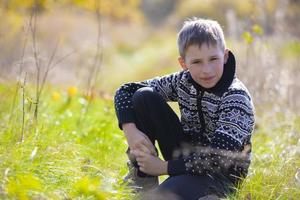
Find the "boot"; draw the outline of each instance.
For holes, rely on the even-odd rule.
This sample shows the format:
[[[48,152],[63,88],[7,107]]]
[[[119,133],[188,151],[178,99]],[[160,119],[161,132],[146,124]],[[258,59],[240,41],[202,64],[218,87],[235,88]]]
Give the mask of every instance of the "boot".
[[[147,191],[155,188],[159,184],[158,177],[156,176],[152,176],[145,174],[142,172],[138,170],[138,165],[136,160],[132,154],[131,155],[128,147],[128,150],[126,152],[129,159],[128,163],[127,161],[128,170],[129,170],[127,175],[126,175],[123,180],[125,184],[126,183],[128,187],[138,192]]]

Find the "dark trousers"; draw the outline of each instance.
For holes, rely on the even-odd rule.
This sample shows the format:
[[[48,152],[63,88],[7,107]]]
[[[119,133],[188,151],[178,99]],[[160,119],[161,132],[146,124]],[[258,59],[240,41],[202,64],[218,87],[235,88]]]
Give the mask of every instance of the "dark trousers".
[[[159,94],[155,92],[149,87],[145,87],[140,89],[136,91],[133,97],[133,105],[135,113],[136,119],[136,124],[137,128],[147,135],[153,144],[157,141],[162,155],[165,160],[169,160],[172,159],[173,151],[179,148],[181,143],[186,140],[185,136],[182,129],[178,116]]]
[[[166,161],[172,159],[174,150],[179,149],[183,142],[189,142],[189,140],[184,133],[178,117],[172,109],[160,95],[147,86],[136,91],[133,97],[133,103],[136,119],[136,124],[137,128],[147,135],[153,144],[157,141],[163,157]],[[227,193],[227,184],[219,179],[206,175],[193,176],[189,175],[182,175],[178,176],[172,176],[167,179],[158,187],[158,191],[166,191],[174,194],[181,198],[178,199],[197,199],[211,193],[217,194],[222,196],[221,194]],[[140,176],[145,176],[145,173],[139,172]]]

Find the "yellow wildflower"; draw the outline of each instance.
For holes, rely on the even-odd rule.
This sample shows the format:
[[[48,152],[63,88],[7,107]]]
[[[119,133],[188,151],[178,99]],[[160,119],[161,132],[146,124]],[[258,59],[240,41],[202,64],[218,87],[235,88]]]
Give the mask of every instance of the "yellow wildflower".
[[[262,27],[257,24],[256,24],[252,26],[252,31],[258,35],[263,35],[264,33],[264,29],[263,31]]]
[[[247,44],[251,44],[253,41],[253,37],[250,32],[247,31],[243,33],[242,36],[242,37]]]
[[[71,97],[72,96],[76,95],[77,91],[77,88],[74,86],[70,87],[69,87],[67,91],[69,96]]]
[[[52,98],[55,102],[56,101],[60,100],[61,96],[58,92],[53,92],[52,94]]]
[[[95,94],[92,90],[91,92],[89,92],[86,94],[84,94],[84,98],[88,101],[90,101],[94,99],[95,98]]]

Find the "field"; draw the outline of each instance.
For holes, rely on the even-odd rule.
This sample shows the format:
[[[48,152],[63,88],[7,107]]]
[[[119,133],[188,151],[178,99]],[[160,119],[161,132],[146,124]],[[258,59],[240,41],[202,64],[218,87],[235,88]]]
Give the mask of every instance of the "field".
[[[236,55],[237,75],[251,92],[256,109],[256,123],[252,139],[252,161],[248,176],[240,186],[237,193],[230,196],[226,200],[300,200],[300,50],[299,1],[272,0],[264,1],[249,0],[241,1],[225,1],[210,0],[200,4],[194,0],[166,0],[162,1],[140,0],[83,0],[36,0],[34,1],[0,1],[0,22],[0,199],[42,199],[72,199],[125,200],[134,199],[135,195],[122,183],[122,178],[127,174],[126,155],[127,144],[122,131],[118,128],[113,99],[114,93],[119,86],[125,82],[142,80],[181,70],[178,64],[177,33],[185,19],[192,16],[216,19],[224,29],[227,46]],[[159,181],[165,180],[166,176],[162,176]],[[173,108],[178,111],[176,105],[172,104]]]
[[[1,107],[0,158],[1,183],[0,198],[5,199],[132,199],[132,193],[123,186],[121,181],[126,172],[126,158],[124,153],[126,149],[125,139],[120,130],[118,129],[114,112],[113,102],[110,96],[97,96],[89,100],[78,91],[51,87],[47,87],[48,92],[43,95],[38,122],[33,121],[30,115],[33,106],[27,98],[25,102],[24,131],[23,141],[21,141],[22,125],[22,103],[18,101],[12,109],[13,98],[15,93],[16,85],[6,85],[2,84],[0,88]],[[299,148],[300,142],[300,118],[289,113],[285,114],[271,114],[257,113],[257,123],[253,138],[253,160],[249,174],[237,194],[228,199],[297,199],[300,195],[300,152]],[[89,101],[89,108],[86,113],[85,109]]]

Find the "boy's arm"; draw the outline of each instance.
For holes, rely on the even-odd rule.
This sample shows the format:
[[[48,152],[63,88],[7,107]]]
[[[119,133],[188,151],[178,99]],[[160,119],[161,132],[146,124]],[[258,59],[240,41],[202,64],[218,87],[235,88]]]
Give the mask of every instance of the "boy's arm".
[[[129,83],[122,85],[116,92],[114,102],[115,100],[115,108],[117,116],[119,122],[119,126],[122,130],[122,124],[127,123],[133,123],[136,121],[133,109],[132,98],[135,92],[139,89],[143,87],[150,87],[154,89],[154,91],[158,92],[166,101],[177,101],[177,94],[176,89],[182,75],[183,71],[164,76],[152,79],[141,82]]]
[[[146,153],[151,154],[155,156],[157,156],[157,154],[154,146],[150,140],[144,133],[137,129],[137,128],[134,123],[126,123],[122,125],[122,127],[123,131],[127,140],[128,146],[130,147],[131,151],[134,150],[139,149]]]
[[[181,77],[183,73],[182,71],[162,77],[159,77],[141,82],[138,82],[125,84],[118,89],[114,98],[116,114],[118,119],[120,129],[124,131],[130,149],[144,149],[145,152],[150,151],[152,155],[156,155],[155,147],[150,141],[148,137],[138,129],[135,125],[135,116],[133,108],[132,99],[135,92],[139,89],[145,87],[151,87],[157,92],[167,101],[177,101],[177,95],[176,88]]]
[[[189,156],[176,160],[172,160],[168,162],[168,172],[170,175],[187,174],[198,174],[209,173],[211,174],[220,172],[227,175],[232,174],[236,174],[237,176],[246,175],[250,162],[249,155],[243,151],[245,141],[250,141],[252,131],[254,124],[254,109],[250,98],[245,91],[232,91],[227,94],[219,108],[219,119],[217,123],[217,128],[211,140],[210,147],[206,148],[197,147]]]

